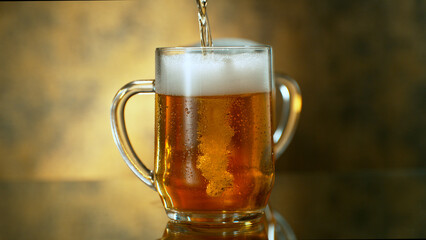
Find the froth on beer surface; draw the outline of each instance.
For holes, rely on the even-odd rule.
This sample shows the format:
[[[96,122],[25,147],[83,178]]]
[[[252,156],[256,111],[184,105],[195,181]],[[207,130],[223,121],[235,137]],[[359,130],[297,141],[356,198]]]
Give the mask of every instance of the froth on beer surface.
[[[204,96],[225,95],[245,93],[270,92],[271,89],[269,72],[270,66],[269,56],[266,52],[241,53],[229,54],[212,53],[202,54],[198,53],[188,54],[179,54],[162,56],[157,67],[160,71],[157,72],[155,87],[157,93],[170,95],[183,96]]]

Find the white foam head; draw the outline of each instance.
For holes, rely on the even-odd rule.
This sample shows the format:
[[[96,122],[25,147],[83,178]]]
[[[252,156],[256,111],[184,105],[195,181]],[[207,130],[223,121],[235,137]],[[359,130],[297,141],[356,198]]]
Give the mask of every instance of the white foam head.
[[[202,96],[225,95],[262,92],[271,92],[271,66],[270,53],[267,49],[264,51],[246,50],[242,51],[241,48],[237,48],[225,51],[208,51],[204,54],[200,51],[187,51],[183,53],[173,54],[157,54],[157,59],[155,88],[157,93],[162,94],[181,96]]]

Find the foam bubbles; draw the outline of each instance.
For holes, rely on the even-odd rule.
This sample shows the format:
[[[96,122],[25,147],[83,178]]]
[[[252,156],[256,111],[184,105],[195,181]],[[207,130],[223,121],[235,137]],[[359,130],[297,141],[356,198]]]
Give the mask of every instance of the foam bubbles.
[[[186,54],[162,55],[157,62],[157,74],[155,84],[156,93],[162,94],[182,96],[202,96],[225,95],[261,92],[270,92],[270,75],[269,77],[270,61],[269,56],[266,52],[256,53],[238,53],[233,54],[209,53],[204,54],[187,52]]]

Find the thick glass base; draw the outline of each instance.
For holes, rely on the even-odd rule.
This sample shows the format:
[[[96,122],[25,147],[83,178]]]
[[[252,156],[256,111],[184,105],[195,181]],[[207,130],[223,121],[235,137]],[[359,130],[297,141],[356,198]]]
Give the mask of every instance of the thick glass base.
[[[182,222],[206,224],[218,224],[237,223],[255,221],[261,218],[264,214],[264,209],[254,211],[246,211],[242,212],[240,211],[231,211],[209,212],[185,212],[173,210],[165,210],[169,218],[176,221]]]

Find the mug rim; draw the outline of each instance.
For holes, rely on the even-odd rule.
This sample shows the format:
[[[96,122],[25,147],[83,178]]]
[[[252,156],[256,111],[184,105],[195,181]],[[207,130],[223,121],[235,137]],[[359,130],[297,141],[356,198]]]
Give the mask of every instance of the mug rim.
[[[216,46],[209,47],[205,47],[193,46],[185,47],[181,46],[175,47],[160,47],[156,48],[157,53],[158,52],[169,52],[173,51],[194,52],[213,51],[217,51],[238,50],[252,50],[250,51],[257,50],[265,50],[267,51],[272,49],[272,47],[268,45],[258,44],[260,45],[240,46],[224,46],[214,47]]]

